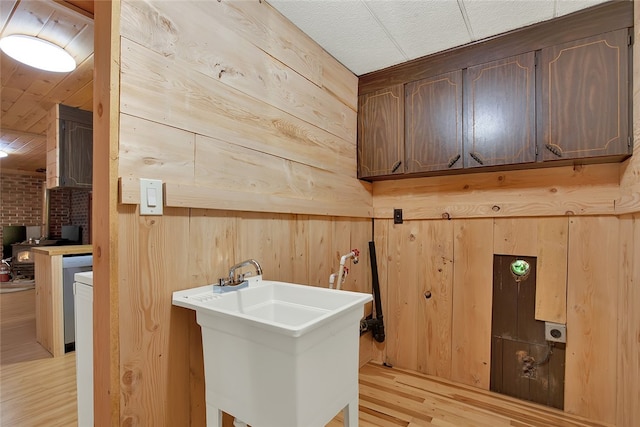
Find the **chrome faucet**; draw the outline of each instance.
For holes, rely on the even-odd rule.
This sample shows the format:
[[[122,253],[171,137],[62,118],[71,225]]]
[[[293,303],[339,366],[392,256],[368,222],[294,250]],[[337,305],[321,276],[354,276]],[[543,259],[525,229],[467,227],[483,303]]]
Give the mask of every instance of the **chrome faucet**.
[[[249,265],[253,265],[256,271],[256,275],[262,275],[263,273],[262,269],[260,265],[256,260],[252,259],[248,259],[237,264],[231,267],[229,271],[228,279],[227,281],[220,279],[220,286],[231,285],[236,285],[240,283],[244,280],[244,274],[237,277],[236,274],[236,270]]]

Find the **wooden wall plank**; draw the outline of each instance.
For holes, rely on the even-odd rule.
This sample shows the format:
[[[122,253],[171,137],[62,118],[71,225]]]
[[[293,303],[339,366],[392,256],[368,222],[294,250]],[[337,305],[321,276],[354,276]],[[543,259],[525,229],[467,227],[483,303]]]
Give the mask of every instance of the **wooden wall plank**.
[[[290,281],[293,274],[293,262],[294,245],[293,226],[295,219],[292,215],[264,214],[245,212],[238,217],[238,256],[231,265],[250,259],[255,259],[261,264],[264,278],[270,280]],[[253,268],[249,267],[242,270],[253,272]]]
[[[340,197],[332,203],[325,199],[314,199],[313,197],[299,198],[290,197],[285,195],[271,194],[261,195],[257,193],[226,189],[217,187],[186,185],[165,183],[165,206],[174,207],[192,207],[212,209],[284,213],[298,213],[314,215],[358,217],[370,218],[371,208],[365,201],[358,203],[354,200],[343,199],[339,188],[335,188],[335,194]],[[139,199],[139,183],[134,180],[121,180],[123,199],[127,194],[129,199]],[[328,189],[324,192],[328,198],[331,193]],[[361,195],[367,198],[366,194]]]
[[[569,219],[569,252],[567,306],[567,344],[565,382],[565,411],[581,415],[601,422],[614,423],[616,419],[616,375],[628,375],[623,372],[616,374],[617,360],[617,326],[618,293],[615,289],[619,279],[619,228],[618,219],[614,217],[586,217]]]
[[[358,77],[335,60],[330,54],[323,50],[322,52],[323,62],[323,87],[355,111],[357,111],[358,93]]]
[[[551,217],[547,218],[495,218],[494,223],[494,253],[521,256],[537,256],[536,311],[535,319],[561,323],[566,323],[566,283],[567,267],[568,223],[567,217]]]
[[[314,286],[325,287],[329,287],[329,277],[332,271],[333,258],[332,247],[332,226],[331,222],[322,217],[316,216],[311,216],[308,220],[308,249],[309,253],[308,260],[308,284]]]
[[[416,321],[417,311],[417,296],[419,287],[417,274],[418,256],[420,242],[419,223],[406,221],[402,224],[390,224],[389,229],[389,280],[387,292],[389,311],[386,317],[388,333],[386,350],[388,362],[393,365],[413,370],[418,369],[416,333],[420,328]]]
[[[452,361],[451,380],[489,390],[490,376],[491,329],[493,257],[493,221],[489,219],[454,221],[453,310],[452,333]]]
[[[165,58],[123,38],[123,70],[122,75],[123,97],[123,112],[159,123],[216,138],[262,152],[271,154],[320,168],[355,177],[355,139],[348,140],[334,136],[319,126],[311,124],[295,116],[284,112],[272,105],[225,86],[213,78],[201,74],[178,61],[169,61]],[[168,97],[173,100],[170,104],[163,101]],[[157,73],[165,67],[163,74]]]
[[[195,134],[179,129],[125,114],[120,114],[120,133],[119,137],[120,151],[119,174],[123,177],[143,177],[149,179],[161,179],[165,180],[169,177],[187,182],[193,182],[195,174],[194,170],[195,138]]]
[[[116,427],[121,425],[120,413],[121,383],[120,369],[119,268],[121,242],[119,238],[118,185],[117,164],[119,156],[118,150],[119,80],[120,64],[118,58],[120,51],[119,21],[120,17],[120,2],[102,1],[95,3],[95,67],[96,77],[93,90],[94,113],[93,186],[92,228],[94,289],[94,422],[97,427],[109,426]]]
[[[496,218],[494,221],[494,254],[525,256],[537,256],[538,248],[538,228],[536,225],[535,220],[519,218]]]
[[[616,426],[634,426],[640,418],[640,370],[640,285],[640,264],[638,260],[640,256],[640,214],[620,218],[620,285],[618,289],[618,327],[617,348],[618,352],[617,369],[617,405]]]
[[[232,144],[212,138],[197,136],[195,151],[195,185],[210,186],[238,191],[246,191],[262,195],[287,196],[293,199],[297,198],[318,201],[326,201],[336,205],[352,203],[366,206],[371,204],[371,197],[365,186],[356,180],[345,180],[345,177],[329,171],[319,170],[306,165]],[[248,200],[247,209],[251,209],[253,200]],[[314,176],[313,180],[308,178]]]
[[[453,264],[454,254],[453,221],[420,221],[421,247],[417,268],[417,277],[424,277],[421,288],[416,296],[418,304],[418,321],[421,326],[418,335],[418,371],[428,374],[451,379],[453,298]]]
[[[376,258],[378,270],[381,304],[386,336],[390,332],[388,323],[389,315],[389,301],[388,297],[389,291],[389,269],[391,258],[389,254],[389,231],[392,220],[381,219],[383,220],[374,220],[373,239],[375,243],[376,253]],[[373,340],[373,347],[372,360],[382,363],[389,363],[387,356],[386,349],[389,337],[385,337],[385,342],[381,343]]]
[[[309,241],[307,237],[309,228],[309,216],[305,215],[296,215],[296,219],[293,232],[294,248],[293,268],[291,280],[292,282],[306,284],[310,283],[309,280],[308,270],[309,260]]]
[[[276,10],[266,2],[255,2],[237,1],[235,2],[221,2],[209,16],[211,24],[235,31],[249,42],[291,68],[318,86],[322,86],[322,78],[323,64],[320,59],[322,48],[305,34],[300,34],[300,30]],[[296,40],[296,44],[292,44],[290,40]]]
[[[190,5],[191,14],[184,13],[184,7],[175,2],[162,2],[152,5],[141,2],[124,2],[125,11],[122,29],[123,36],[144,46],[148,46],[164,57],[171,57],[202,75],[218,81],[240,92],[246,93],[281,110],[314,124],[345,140],[353,141],[356,135],[355,120],[356,112],[287,66],[255,46],[237,34],[238,30],[211,24],[210,14],[218,13],[223,6],[213,3],[203,2]],[[149,25],[154,19],[163,19],[164,26]],[[215,40],[215,44],[208,41]]]
[[[572,167],[546,168],[542,174],[539,170],[525,170],[482,173],[373,182],[374,218],[393,218],[393,208],[403,208],[404,219],[437,219],[446,216],[454,218],[530,216],[548,216],[614,214],[614,202],[619,195],[618,180],[618,167],[615,163]]]
[[[230,267],[238,261],[236,236],[238,235],[237,225],[238,221],[235,215],[226,211],[192,209],[190,214],[189,235],[189,251],[190,255],[188,260],[189,282],[189,287],[195,287],[217,283],[219,278],[226,276]]]
[[[171,305],[172,291],[190,288],[189,273],[189,251],[183,249],[189,247],[189,217],[187,209],[167,209],[162,217],[152,216],[143,217],[130,213],[121,215],[121,233],[128,236],[127,243],[120,248],[132,256],[121,258],[120,320],[129,327],[120,329],[121,355],[122,399],[125,403],[121,415],[121,423],[125,425],[143,420],[150,425],[179,425],[189,418],[190,409],[189,384],[189,327],[190,315],[187,311]],[[171,402],[171,406],[154,404],[161,389],[163,401]]]
[[[616,213],[620,215],[624,214],[640,212],[640,104],[640,60],[640,44],[633,42],[632,49],[633,67],[631,80],[633,85],[631,92],[632,94],[632,119],[633,155],[628,159],[619,165],[620,169],[620,190],[621,196],[616,202]],[[640,8],[634,1],[634,40],[637,40],[640,35]]]
[[[537,251],[537,272],[535,318],[539,320],[561,323],[567,323],[567,277],[568,255],[568,219],[561,217],[537,219],[538,246]]]

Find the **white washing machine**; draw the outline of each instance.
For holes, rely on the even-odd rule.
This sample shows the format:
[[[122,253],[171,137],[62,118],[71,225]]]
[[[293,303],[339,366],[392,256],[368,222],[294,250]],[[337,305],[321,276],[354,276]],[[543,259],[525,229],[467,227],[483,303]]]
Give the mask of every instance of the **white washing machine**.
[[[75,340],[76,362],[77,394],[78,420],[78,427],[94,427],[93,373],[93,272],[82,272],[74,275]]]

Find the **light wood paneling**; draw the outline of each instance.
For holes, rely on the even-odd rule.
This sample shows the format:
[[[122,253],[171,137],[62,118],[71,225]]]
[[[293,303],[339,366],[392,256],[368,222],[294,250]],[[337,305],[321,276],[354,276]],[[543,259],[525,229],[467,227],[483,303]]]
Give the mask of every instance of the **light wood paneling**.
[[[489,389],[491,341],[491,323],[493,260],[493,221],[490,219],[456,220],[454,224],[453,307],[452,338],[452,357],[451,380],[485,389]]]
[[[160,55],[173,58],[175,63],[187,65],[193,70],[240,92],[245,93],[274,107],[314,124],[343,139],[353,142],[356,134],[356,112],[296,72],[286,63],[282,63],[242,37],[242,30],[236,29],[240,20],[247,22],[243,14],[224,16],[224,6],[217,3],[203,2],[190,4],[189,13],[185,13],[184,5],[174,2],[160,2],[153,4],[138,2],[125,2],[124,7],[122,31],[123,36],[144,46],[148,46]],[[150,25],[157,19],[162,20],[164,26]],[[215,25],[216,14],[220,21],[227,24]],[[283,28],[292,32],[290,23]],[[303,37],[301,41],[309,43],[308,38]],[[251,6],[245,4],[245,9],[249,10]]]
[[[525,170],[435,177],[373,182],[374,218],[393,218],[393,208],[403,208],[404,219],[435,219],[444,217],[453,218],[531,216],[548,216],[614,214],[614,201],[619,197],[618,176],[619,164],[603,164],[570,167],[550,168],[542,170]]]
[[[119,140],[121,156],[119,163],[119,174],[125,178],[142,176],[148,179],[165,179],[170,177],[187,182],[193,182],[194,170],[195,134],[181,129],[142,119],[138,117],[122,114],[120,117]],[[123,198],[123,202],[128,203],[133,201]],[[131,181],[137,183],[137,179]]]
[[[439,376],[445,378],[451,378],[451,353],[453,262],[453,223],[449,221],[409,221],[402,224],[394,224],[386,219],[376,222],[381,225],[382,230],[388,229],[388,248],[380,253],[388,252],[388,262],[387,283],[385,303],[391,311],[385,314],[387,337],[386,354],[385,361],[393,365]]]
[[[567,301],[568,230],[568,218],[546,218],[536,220],[538,230],[537,271],[535,319],[560,323],[566,323]]]
[[[617,375],[617,409],[616,426],[633,426],[640,418],[640,363],[640,285],[640,262],[640,214],[620,218],[620,285],[618,289],[618,302]]]
[[[567,342],[565,388],[565,411],[578,414],[603,422],[612,423],[616,421],[616,378],[630,374],[623,372],[616,373],[618,351],[617,347],[618,285],[620,279],[619,272],[619,228],[618,219],[613,217],[587,217],[569,219],[569,256],[567,302]]]
[[[50,256],[34,251],[36,294],[36,333],[37,341],[55,357],[63,356],[65,352],[64,343],[63,291],[62,262],[62,256]]]
[[[129,236],[121,247],[120,300],[120,321],[128,327],[120,329],[121,401],[123,410],[120,416],[120,424],[135,424],[139,419],[150,425],[179,425],[189,418],[190,411],[189,382],[189,321],[191,317],[187,311],[171,306],[172,291],[189,288],[189,246],[190,228],[188,211],[184,209],[167,210],[162,217],[139,217],[135,211],[120,215],[120,234]],[[172,402],[170,406],[160,403],[162,401]]]
[[[565,216],[551,218],[495,218],[494,223],[494,253],[499,254],[537,257],[536,310],[535,319],[560,323],[566,323],[566,291],[568,228],[568,220]]]
[[[400,366],[414,370],[418,370],[418,344],[416,337],[418,333],[423,333],[421,324],[417,322],[417,301],[421,278],[416,277],[416,270],[418,263],[418,252],[422,237],[419,233],[419,222],[406,222],[402,224],[389,224],[389,274],[394,280],[388,283],[387,293],[389,310],[385,317],[387,330],[387,362],[394,366]]]
[[[119,236],[118,187],[118,143],[119,85],[119,65],[120,39],[119,34],[120,2],[105,1],[95,2],[95,64],[96,74],[94,104],[93,188],[92,229],[94,288],[94,420],[97,427],[109,426],[114,427],[120,426],[120,402],[121,394],[119,320],[120,309],[119,292],[119,254],[127,235]],[[121,328],[128,328],[129,324],[123,323]]]
[[[121,136],[124,140],[120,152],[122,203],[139,203],[138,177],[161,177],[165,183],[167,206],[250,211],[372,217],[371,185],[356,180],[356,159],[355,140],[357,79],[336,61],[327,55],[267,4],[241,2],[189,4],[188,10],[180,3],[123,2],[121,73]],[[297,31],[301,40],[292,47],[289,34]],[[194,141],[192,151],[186,143],[176,144],[175,137],[180,141]],[[165,24],[161,32],[155,23],[159,18]],[[178,155],[172,155],[178,145],[184,145]],[[148,154],[150,143],[158,154]],[[284,22],[276,31],[273,22]]]
[[[636,213],[640,211],[640,58],[640,44],[633,42],[632,49],[633,64],[632,77],[633,87],[631,88],[632,98],[632,137],[634,142],[633,147],[633,155],[624,162],[620,164],[620,190],[621,194],[620,198],[616,200],[616,214]],[[640,5],[634,1],[634,40],[638,40],[640,36]]]
[[[120,246],[119,298],[120,302],[119,319],[122,326],[120,330],[121,424],[180,425],[185,419],[200,420],[204,418],[204,385],[201,334],[192,311],[171,306],[172,291],[214,283],[221,277],[226,276],[231,265],[249,258],[257,259],[262,265],[265,279],[292,281],[294,276],[301,282],[328,288],[329,274],[336,269],[341,255],[349,252],[352,247],[364,246],[371,238],[371,220],[352,218],[242,212],[166,208],[164,216],[139,216],[135,205],[122,205],[119,214],[119,235],[128,237]],[[343,289],[370,292],[368,262],[352,266]],[[371,359],[371,336],[364,336],[361,340],[363,347],[362,364]],[[299,256],[300,251],[307,251],[309,256]]]
[[[76,245],[70,246],[33,248],[35,267],[36,297],[36,331],[37,341],[55,357],[63,356],[65,353],[64,332],[63,291],[63,254],[90,254],[92,249],[91,245]]]
[[[385,327],[385,335],[389,334],[388,324],[389,310],[389,281],[393,279],[389,274],[389,269],[391,258],[389,252],[389,238],[390,220],[374,220],[373,239],[375,243],[379,282],[381,305],[384,325]],[[374,340],[373,345],[372,360],[381,363],[389,363],[386,354],[386,347],[389,340],[385,336],[385,342],[380,343]]]
[[[418,332],[418,371],[443,378],[451,379],[451,358],[453,294],[453,262],[454,256],[453,225],[452,221],[420,221],[421,243],[417,265],[416,277],[423,278],[422,288],[418,289],[416,300],[418,304],[418,321],[422,324],[424,329]]]

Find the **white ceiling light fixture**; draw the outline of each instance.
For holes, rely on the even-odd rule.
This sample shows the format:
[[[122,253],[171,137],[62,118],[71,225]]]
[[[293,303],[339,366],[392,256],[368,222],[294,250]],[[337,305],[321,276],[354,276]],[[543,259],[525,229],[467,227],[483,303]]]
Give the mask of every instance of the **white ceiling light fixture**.
[[[0,49],[9,56],[16,60],[25,64],[42,70],[56,72],[68,72],[73,71],[76,67],[75,61],[69,53],[59,46],[47,41],[33,36],[14,34],[0,39]]]
[[[8,156],[8,153],[4,151],[0,151],[0,158],[3,158]]]

